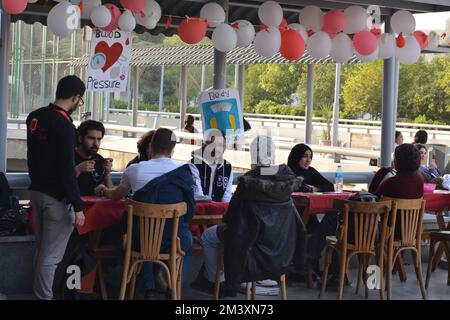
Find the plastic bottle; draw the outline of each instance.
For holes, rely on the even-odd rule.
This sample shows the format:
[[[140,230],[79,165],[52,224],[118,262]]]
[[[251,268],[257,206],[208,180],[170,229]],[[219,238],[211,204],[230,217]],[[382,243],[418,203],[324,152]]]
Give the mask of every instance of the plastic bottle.
[[[335,177],[335,191],[338,193],[342,193],[343,191],[343,185],[344,175],[342,170],[342,166],[339,164],[337,167]]]

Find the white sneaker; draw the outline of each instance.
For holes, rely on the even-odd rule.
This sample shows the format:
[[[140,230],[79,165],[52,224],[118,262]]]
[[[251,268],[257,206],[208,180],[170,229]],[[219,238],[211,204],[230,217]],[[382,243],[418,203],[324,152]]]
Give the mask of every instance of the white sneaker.
[[[256,285],[258,286],[267,287],[273,287],[278,286],[278,282],[273,280],[267,279],[266,280],[256,281]]]

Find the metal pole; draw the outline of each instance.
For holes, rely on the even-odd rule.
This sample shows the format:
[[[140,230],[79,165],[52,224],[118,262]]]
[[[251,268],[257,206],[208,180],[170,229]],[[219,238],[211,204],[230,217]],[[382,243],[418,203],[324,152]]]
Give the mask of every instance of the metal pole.
[[[381,141],[381,166],[391,166],[393,146],[395,134],[393,125],[394,117],[394,112],[395,82],[395,63],[394,58],[384,59],[383,90],[382,106]],[[387,17],[385,24],[386,32],[390,32],[390,17]]]
[[[135,67],[135,74],[133,90],[133,102],[132,109],[133,107],[132,114],[132,125],[133,127],[137,127],[138,121],[138,113],[139,109],[138,105],[139,101],[139,71],[138,67]],[[134,133],[133,136],[135,136]]]
[[[206,71],[206,67],[207,66],[203,65],[201,67],[201,91],[202,93],[205,89],[205,81]]]
[[[213,84],[213,89],[221,89],[225,88],[226,84],[225,78],[226,74],[226,53],[221,52],[217,50],[214,50],[214,61]],[[229,0],[222,0],[216,2],[222,6],[225,11],[226,15],[225,23],[228,21]]]
[[[394,57],[395,61],[395,83],[394,88],[395,92],[393,106],[394,110],[393,121],[394,119],[393,123],[394,131],[396,128],[397,119],[398,105],[398,96],[399,80],[400,64],[398,58]]]
[[[7,122],[8,124],[7,114],[9,98],[8,90],[9,86],[8,80],[9,76],[9,68],[10,52],[9,48],[10,22],[10,15],[0,9],[0,172],[6,172],[7,156]]]
[[[186,115],[187,105],[187,67],[186,65],[182,65],[181,70],[180,91],[180,124],[179,129],[182,130],[184,125],[184,119]]]
[[[44,106],[46,102],[45,92],[46,82],[45,83],[46,77],[46,68],[45,61],[46,57],[47,39],[47,30],[46,26],[42,26],[42,37],[41,64],[41,70],[40,75],[41,79],[40,88],[40,98],[41,106]]]
[[[245,65],[238,65],[238,76],[237,74],[238,81],[237,88],[239,92],[239,94],[241,105],[243,105],[244,101],[244,91],[245,85],[244,87],[245,81]]]
[[[161,113],[163,111],[164,99],[164,81],[165,69],[165,65],[162,65],[161,68],[160,86],[159,99],[159,106],[158,111]],[[159,127],[160,125],[160,119],[161,115],[159,113],[156,118],[155,124],[154,127],[155,129]]]
[[[336,66],[335,87],[334,107],[333,110],[333,118],[332,139],[332,145],[336,147],[337,145],[338,147],[338,137],[339,117],[340,105],[339,101],[340,93],[340,86],[341,68],[341,64],[337,62]]]
[[[314,69],[314,64],[310,63],[312,64],[308,64],[307,71],[307,102],[305,118],[305,143],[307,144],[311,144],[313,128],[312,124],[313,102],[313,91]]]

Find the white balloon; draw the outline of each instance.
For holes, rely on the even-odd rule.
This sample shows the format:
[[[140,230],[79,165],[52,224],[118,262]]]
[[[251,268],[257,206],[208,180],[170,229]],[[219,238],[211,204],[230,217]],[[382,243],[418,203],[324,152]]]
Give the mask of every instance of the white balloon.
[[[379,48],[377,47],[375,51],[372,54],[368,55],[362,55],[355,51],[355,54],[358,59],[363,62],[370,62],[375,61],[378,57],[379,52]]]
[[[308,52],[313,58],[318,59],[322,59],[328,56],[330,53],[332,45],[331,39],[327,33],[325,32],[320,31],[312,35],[309,39],[307,49]]]
[[[78,6],[76,6],[67,1],[62,1],[52,8],[49,13],[47,17],[47,26],[51,32],[58,36],[65,37],[71,35],[73,31],[80,27],[80,18],[81,14]]]
[[[352,41],[348,35],[344,33],[338,33],[332,40],[332,45],[330,55],[336,63],[347,63],[352,57],[354,53],[353,49],[353,45]]]
[[[107,26],[111,23],[112,17],[110,10],[106,7],[102,5],[92,10],[91,15],[90,17],[92,22],[96,27],[103,28]]]
[[[143,18],[140,13],[135,13],[134,16],[137,24],[139,24],[150,30],[156,28],[158,21],[159,20],[157,20],[151,16],[149,17],[146,16]]]
[[[420,46],[415,37],[413,36],[407,36],[409,37],[405,37],[405,45],[403,48],[395,47],[395,54],[397,58],[398,58],[400,63],[405,64],[412,64],[416,62],[419,58],[421,53]]]
[[[416,26],[416,22],[414,17],[409,11],[403,10],[399,10],[392,15],[390,23],[392,28],[395,33],[400,34],[398,33],[403,33],[404,35],[413,33],[415,30]]]
[[[239,47],[246,47],[250,45],[253,41],[255,37],[255,29],[254,27],[249,21],[245,20],[238,20],[233,23],[233,24],[237,23],[238,27],[235,31],[237,35],[237,42],[236,46]]]
[[[426,47],[426,49],[431,49],[429,50],[435,49],[438,47],[439,43],[439,36],[435,31],[431,31],[428,35],[428,43]]]
[[[348,34],[353,34],[363,30],[367,29],[367,23],[369,16],[366,10],[360,6],[353,5],[349,7],[344,10],[344,14],[346,22],[346,24],[343,31]]]
[[[125,11],[121,16],[119,19],[119,28],[123,31],[127,32],[131,32],[135,29],[136,25],[136,20],[131,11],[129,10],[125,10]]]
[[[260,55],[269,58],[279,52],[281,45],[281,34],[278,28],[270,27],[266,30],[262,30],[257,33],[255,37],[254,44],[255,51]]]
[[[39,0],[29,0],[26,2],[31,3],[35,3]]]
[[[384,59],[388,59],[393,57],[395,53],[396,42],[395,39],[394,35],[390,33],[383,33],[378,40],[378,46],[379,50],[378,57]]]
[[[315,32],[317,32],[321,30],[323,26],[323,18],[324,20],[323,14],[320,8],[316,6],[305,6],[300,12],[299,17],[299,21],[307,30],[311,30]]]
[[[150,21],[145,19],[147,18],[151,18],[157,21],[154,23],[156,23],[161,19],[162,13],[160,5],[154,0],[146,0],[144,9],[143,11],[145,16],[143,20]]]
[[[223,8],[218,4],[214,2],[209,2],[202,7],[200,13],[200,17],[207,20],[209,25],[214,28],[218,26],[223,23],[224,23],[225,19],[225,12]]]
[[[283,12],[282,8],[277,2],[273,1],[267,1],[262,4],[261,5],[258,10],[258,16],[261,22],[269,26],[272,26],[277,27],[281,24],[283,17]]]
[[[230,51],[236,47],[237,41],[237,35],[233,27],[227,24],[223,23],[216,27],[212,35],[212,41],[214,46],[217,50],[222,52],[226,52]]]
[[[306,28],[302,25],[297,23],[291,23],[293,24],[289,24],[289,28],[296,30],[301,36],[303,39],[305,43],[306,46],[309,38],[308,35]]]

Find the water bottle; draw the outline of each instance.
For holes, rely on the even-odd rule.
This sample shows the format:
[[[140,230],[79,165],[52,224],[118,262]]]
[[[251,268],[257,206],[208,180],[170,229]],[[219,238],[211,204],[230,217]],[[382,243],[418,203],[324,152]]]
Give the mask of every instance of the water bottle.
[[[335,177],[335,191],[338,193],[342,193],[343,191],[343,185],[344,175],[342,170],[342,166],[339,164],[337,167]]]

